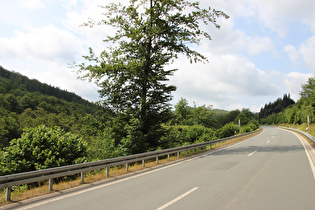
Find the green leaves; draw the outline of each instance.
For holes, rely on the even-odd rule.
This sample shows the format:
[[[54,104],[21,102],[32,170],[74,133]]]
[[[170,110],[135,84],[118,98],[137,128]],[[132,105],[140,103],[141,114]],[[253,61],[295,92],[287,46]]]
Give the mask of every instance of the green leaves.
[[[66,132],[58,127],[53,128],[49,128],[45,126],[40,126],[38,127],[25,129],[21,138],[12,140],[9,147],[5,148],[0,157],[0,167],[3,171],[0,175],[10,174],[54,167],[73,164],[78,162],[78,158],[82,161],[87,154],[87,145],[76,135]]]

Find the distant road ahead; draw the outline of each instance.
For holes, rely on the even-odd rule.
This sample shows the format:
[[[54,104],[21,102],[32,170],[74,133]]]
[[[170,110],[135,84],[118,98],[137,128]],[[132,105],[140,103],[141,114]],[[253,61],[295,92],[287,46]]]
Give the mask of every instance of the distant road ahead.
[[[178,163],[125,178],[70,193],[32,203],[19,208],[48,209],[54,210],[59,209],[73,210],[86,209],[165,209],[228,209],[235,210],[240,209],[249,210],[262,209],[260,210],[273,209],[294,210],[315,209],[315,184],[314,173],[302,144],[297,136],[288,131],[277,128],[266,127],[262,134],[222,150],[210,153]]]

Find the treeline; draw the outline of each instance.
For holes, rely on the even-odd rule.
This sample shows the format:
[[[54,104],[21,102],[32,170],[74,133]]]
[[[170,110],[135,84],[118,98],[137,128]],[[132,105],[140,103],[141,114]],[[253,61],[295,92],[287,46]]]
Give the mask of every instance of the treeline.
[[[272,103],[266,104],[264,108],[262,108],[259,114],[259,122],[262,124],[266,124],[270,125],[275,124],[299,124],[307,122],[307,115],[310,119],[310,124],[315,122],[314,114],[315,110],[315,78],[309,78],[306,84],[302,84],[302,91],[300,92],[301,98],[295,103],[290,97],[290,95],[284,95],[283,99],[279,99]]]
[[[269,102],[269,103],[264,105],[264,107],[260,109],[259,116],[259,118],[264,118],[272,114],[276,114],[281,112],[287,107],[291,105],[295,104],[295,102],[294,100],[290,98],[290,94],[285,94],[284,93],[283,98],[279,98],[275,101],[273,102]]]
[[[185,145],[204,142],[222,138],[234,135],[240,133],[239,120],[241,121],[241,131],[242,133],[255,131],[259,127],[257,114],[253,113],[248,109],[236,110],[230,111],[214,110],[209,106],[204,105],[198,107],[195,105],[192,107],[188,105],[188,101],[182,98],[175,106],[174,116],[164,127],[168,131],[166,135],[161,138],[161,148],[165,148]]]
[[[69,92],[65,90],[63,90],[58,87],[54,87],[50,85],[43,83],[42,83],[35,79],[29,79],[28,77],[24,76],[17,72],[9,71],[0,66],[0,93],[6,93],[11,92],[15,90],[20,90],[30,92],[39,92],[39,93],[51,96],[64,100],[68,102],[76,102],[81,104],[85,104],[87,106],[91,105],[88,101],[83,99],[79,96],[74,93]]]
[[[168,120],[161,125],[159,129],[152,131],[150,135],[162,136],[153,144],[149,144],[143,139],[147,138],[141,131],[141,122],[135,118],[131,118],[125,115],[119,114],[105,108],[99,104],[94,104],[65,91],[38,82],[16,73],[0,68],[0,175],[16,173],[64,165],[134,154],[139,152],[156,150],[196,143],[209,141],[230,136],[239,133],[239,118],[241,122],[241,132],[249,132],[258,129],[258,115],[247,109],[229,111],[219,110],[213,110],[211,106],[189,106],[187,99],[181,99],[175,106],[175,110],[169,110],[167,114]]]
[[[152,133],[158,133],[157,135],[163,134],[154,147],[147,145],[142,134],[139,130],[140,125],[138,120],[131,118],[124,118],[118,115],[107,122],[107,126],[96,135],[91,137],[88,142],[90,154],[89,159],[103,159],[133,154],[144,151],[141,149],[145,146],[145,151],[151,151],[159,149],[163,149],[196,143],[209,141],[234,135],[239,133],[239,127],[238,122],[241,118],[241,132],[250,132],[255,130],[259,127],[257,114],[253,113],[248,109],[228,111],[214,110],[209,106],[189,106],[187,99],[182,99],[175,105],[175,109],[169,113],[170,117],[167,123],[162,124],[159,130],[152,131]]]

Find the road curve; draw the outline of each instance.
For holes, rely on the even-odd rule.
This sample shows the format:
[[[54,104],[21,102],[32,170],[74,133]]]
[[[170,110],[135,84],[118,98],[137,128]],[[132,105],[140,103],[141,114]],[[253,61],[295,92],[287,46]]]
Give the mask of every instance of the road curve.
[[[298,137],[291,132],[281,129],[267,126],[262,133],[254,137],[221,150],[213,151],[198,157],[135,175],[72,192],[26,204],[14,207],[21,209],[72,209],[76,210],[83,209],[189,209],[229,209],[233,210],[242,209],[246,210],[261,209],[283,209],[288,210],[315,209],[315,185],[314,172],[311,167],[312,163]]]

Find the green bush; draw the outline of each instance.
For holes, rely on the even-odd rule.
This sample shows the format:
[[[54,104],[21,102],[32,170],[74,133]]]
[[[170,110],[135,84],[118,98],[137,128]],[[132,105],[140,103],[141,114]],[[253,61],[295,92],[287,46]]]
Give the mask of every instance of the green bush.
[[[237,134],[239,130],[239,126],[236,124],[232,122],[230,123],[229,123],[225,125],[221,128],[220,127],[218,134],[219,132],[219,138],[223,138],[235,135],[236,132]]]
[[[247,125],[242,127],[242,133],[252,132],[258,129],[259,127],[259,123],[255,120],[251,120]]]
[[[20,139],[14,139],[10,142],[10,146],[3,150],[0,155],[0,168],[1,170],[0,175],[11,174],[54,167],[73,164],[86,161],[87,149],[87,145],[77,136],[71,133],[67,133],[59,127],[51,128],[44,126],[40,126],[38,127],[25,129]]]
[[[216,131],[211,128],[208,128],[204,126],[200,125],[196,125],[192,126],[165,126],[168,131],[167,135],[161,138],[161,142],[160,142],[163,147],[161,148],[168,148],[185,145],[189,145],[189,144],[205,142],[217,139]]]

